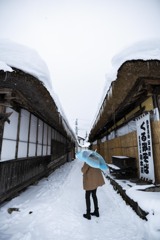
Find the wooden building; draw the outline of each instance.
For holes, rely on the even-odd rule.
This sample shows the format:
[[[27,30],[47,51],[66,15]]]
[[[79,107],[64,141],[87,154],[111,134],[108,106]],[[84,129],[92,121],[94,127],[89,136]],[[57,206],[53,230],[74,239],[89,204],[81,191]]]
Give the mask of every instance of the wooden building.
[[[159,117],[160,109],[160,60],[131,60],[123,63],[118,70],[116,80],[112,82],[111,86],[106,94],[95,121],[89,135],[89,140],[92,145],[92,149],[96,149],[106,160],[106,162],[111,163],[114,156],[129,157],[136,159],[137,173],[139,178],[142,178],[146,180],[150,180],[158,184],[160,183],[160,121]]]
[[[14,72],[8,72],[0,71],[0,202],[12,196],[25,187],[42,177],[46,176],[56,168],[75,157],[75,146],[76,138],[64,117],[59,111],[55,101],[42,82],[35,77],[20,70],[13,67]]]

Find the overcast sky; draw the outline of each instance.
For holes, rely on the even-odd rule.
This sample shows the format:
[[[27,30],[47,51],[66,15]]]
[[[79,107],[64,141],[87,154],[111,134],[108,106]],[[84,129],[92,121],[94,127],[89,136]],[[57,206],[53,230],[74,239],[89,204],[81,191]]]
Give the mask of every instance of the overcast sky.
[[[64,111],[73,130],[75,129],[75,120],[78,119],[79,135],[84,136],[89,131],[96,113],[103,94],[103,90],[106,83],[105,77],[111,66],[112,58],[123,49],[138,41],[150,39],[160,38],[160,0],[0,0],[0,38],[6,38],[31,47],[39,53],[48,66],[50,73],[54,90],[58,96]]]

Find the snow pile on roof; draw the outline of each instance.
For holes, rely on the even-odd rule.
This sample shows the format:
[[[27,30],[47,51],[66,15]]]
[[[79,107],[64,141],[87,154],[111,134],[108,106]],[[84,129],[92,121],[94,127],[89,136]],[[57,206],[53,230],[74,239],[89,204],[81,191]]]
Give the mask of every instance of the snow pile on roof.
[[[99,104],[98,109],[95,116],[92,127],[94,124],[96,119],[103,102],[106,96],[106,94],[112,94],[112,90],[111,85],[112,81],[115,81],[117,77],[117,74],[118,70],[123,63],[130,60],[160,60],[160,39],[157,39],[153,40],[147,40],[138,42],[124,49],[112,58],[112,66],[111,68],[106,75],[106,81],[104,89],[101,100]]]
[[[19,69],[27,73],[28,73],[42,81],[47,87],[51,87],[52,86],[50,80],[49,72],[47,67],[45,63],[36,51],[28,47],[18,44],[7,39],[0,39],[0,70],[8,71],[12,71],[10,67],[14,67]]]
[[[4,39],[0,39],[0,70],[12,72],[13,71],[12,67],[14,67],[23,71],[35,77],[41,81],[43,82],[47,89],[49,91],[57,106],[58,110],[62,117],[62,121],[64,128],[69,135],[73,138],[75,139],[75,136],[72,130],[69,126],[69,124],[61,105],[57,95],[55,94],[53,90],[49,72],[47,66],[36,51],[30,48],[20,44],[18,44],[9,40]]]
[[[117,74],[117,72],[120,67],[125,61],[132,60],[139,60],[137,59],[146,60],[156,60],[154,59],[160,60],[160,39],[154,39],[156,40],[151,40],[141,41],[134,44],[124,49],[112,58],[112,67],[108,74],[106,76],[106,84],[109,80],[113,81],[116,80]]]
[[[85,140],[84,144],[82,144],[78,143],[78,147],[79,146],[82,148],[88,148],[90,146],[90,142],[86,142]]]
[[[6,71],[11,72],[14,70],[4,62],[0,61],[0,70],[4,70],[6,73]]]

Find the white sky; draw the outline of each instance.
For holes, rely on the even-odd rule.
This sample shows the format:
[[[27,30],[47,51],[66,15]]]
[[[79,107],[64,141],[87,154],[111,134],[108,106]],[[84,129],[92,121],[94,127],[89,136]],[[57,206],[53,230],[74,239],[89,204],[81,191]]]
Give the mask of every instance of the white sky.
[[[74,128],[76,118],[78,119],[80,135],[85,136],[85,132],[89,130],[97,111],[98,105],[101,100],[106,80],[105,77],[111,66],[111,60],[121,50],[138,41],[150,39],[160,38],[160,31],[159,27],[160,19],[160,0],[69,0],[0,0],[0,38],[6,38],[28,46],[34,48],[42,57],[48,66],[53,84],[53,88],[60,100],[62,106],[71,126]]]

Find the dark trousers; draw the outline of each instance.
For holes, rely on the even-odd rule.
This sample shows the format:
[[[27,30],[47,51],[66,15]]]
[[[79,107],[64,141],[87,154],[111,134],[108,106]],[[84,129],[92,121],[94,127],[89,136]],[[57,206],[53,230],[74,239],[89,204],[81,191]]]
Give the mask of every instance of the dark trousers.
[[[95,190],[90,190],[86,191],[85,196],[86,200],[86,204],[87,212],[90,213],[91,207],[90,195],[92,195],[94,205],[95,211],[98,207],[98,200],[96,194],[97,189],[93,189]]]

